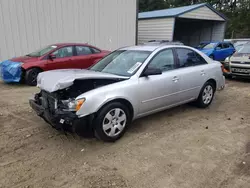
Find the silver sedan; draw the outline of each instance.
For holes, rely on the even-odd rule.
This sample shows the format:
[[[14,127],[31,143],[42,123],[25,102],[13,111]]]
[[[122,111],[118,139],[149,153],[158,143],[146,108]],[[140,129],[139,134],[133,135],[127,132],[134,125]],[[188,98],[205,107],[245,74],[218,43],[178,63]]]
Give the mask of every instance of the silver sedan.
[[[125,132],[127,127],[133,120],[176,106],[186,103],[193,102],[199,107],[204,108],[208,107],[213,100],[215,91],[224,87],[225,82],[220,63],[212,60],[194,48],[180,45],[144,45],[142,46],[135,46],[118,49],[105,57],[88,70],[59,70],[44,72],[39,74],[37,82],[41,91],[35,95],[34,99],[30,99],[30,105],[37,113],[41,117],[54,127],[58,129],[72,129],[77,132],[88,130],[93,130],[97,138],[106,141],[114,141],[120,138]]]

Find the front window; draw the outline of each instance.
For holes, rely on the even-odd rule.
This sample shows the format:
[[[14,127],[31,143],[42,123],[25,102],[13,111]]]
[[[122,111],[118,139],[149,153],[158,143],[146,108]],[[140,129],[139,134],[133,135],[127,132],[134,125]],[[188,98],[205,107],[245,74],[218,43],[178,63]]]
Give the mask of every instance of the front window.
[[[250,43],[249,43],[245,45],[240,49],[239,49],[238,53],[250,54]]]
[[[216,43],[208,43],[210,44],[206,44],[203,48],[204,49],[212,49],[218,44]]]
[[[152,52],[148,51],[126,50],[117,50],[119,51],[114,51],[114,52],[105,57],[96,64],[90,68],[90,70],[100,72],[108,73],[123,76],[131,76],[136,73],[136,72],[150,54]]]
[[[73,55],[73,50],[72,46],[68,46],[70,47],[63,47],[59,49],[54,52],[53,51],[53,55],[57,58],[59,58],[72,57]]]
[[[47,46],[41,49],[31,53],[26,56],[33,57],[40,57],[55,49],[56,48],[58,47],[56,46]]]
[[[165,49],[167,50],[163,50],[155,56],[148,66],[148,67],[153,68],[159,69],[163,72],[170,70],[176,69],[175,68],[175,64],[174,57],[172,49]]]

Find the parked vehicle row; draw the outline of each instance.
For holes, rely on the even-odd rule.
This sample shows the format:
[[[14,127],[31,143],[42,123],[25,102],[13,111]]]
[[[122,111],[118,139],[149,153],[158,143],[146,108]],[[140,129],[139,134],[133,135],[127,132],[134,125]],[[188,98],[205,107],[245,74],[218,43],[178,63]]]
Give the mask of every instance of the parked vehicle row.
[[[199,51],[193,48],[181,45],[166,45],[166,43],[157,45],[145,45],[128,47],[119,49],[111,53],[87,70],[74,69],[68,70],[58,70],[43,72],[38,75],[37,84],[40,90],[29,102],[34,111],[47,122],[57,129],[67,129],[78,130],[86,127],[94,132],[97,138],[106,141],[114,141],[120,138],[125,132],[128,126],[133,120],[179,105],[190,102],[194,103],[199,107],[204,108],[209,106],[213,100],[215,91],[224,87],[225,81],[220,63],[211,59]]]
[[[21,57],[17,57],[3,62],[0,65],[1,74],[0,75],[5,82],[20,82],[23,78],[27,84],[33,86],[37,84],[36,80],[39,73],[45,71],[59,69],[68,69],[75,68],[84,69],[89,67],[109,53],[109,51],[99,49],[99,48],[87,44],[75,43],[61,43],[47,46],[41,49],[34,52]]]

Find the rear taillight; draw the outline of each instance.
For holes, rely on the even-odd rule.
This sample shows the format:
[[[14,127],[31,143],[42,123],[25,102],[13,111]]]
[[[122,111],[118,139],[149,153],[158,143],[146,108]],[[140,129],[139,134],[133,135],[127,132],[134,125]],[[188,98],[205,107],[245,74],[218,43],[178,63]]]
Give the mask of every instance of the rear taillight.
[[[221,64],[221,68],[222,72],[228,72],[227,68],[226,70],[223,64]]]

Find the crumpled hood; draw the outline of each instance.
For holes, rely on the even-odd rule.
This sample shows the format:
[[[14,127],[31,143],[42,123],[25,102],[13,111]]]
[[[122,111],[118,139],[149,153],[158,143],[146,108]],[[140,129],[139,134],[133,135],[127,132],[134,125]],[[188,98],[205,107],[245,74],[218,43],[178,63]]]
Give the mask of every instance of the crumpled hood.
[[[108,79],[106,78],[115,79],[128,79],[128,77],[119,76],[117,75],[99,72],[92,71],[83,69],[62,69],[60,70],[56,70],[44,72],[40,73],[37,78],[37,86],[43,90],[50,92],[53,92],[59,90],[64,89],[72,85],[73,85],[74,81],[78,79],[84,80],[85,79]]]
[[[213,49],[201,49],[200,51],[208,55],[210,55],[213,51]]]
[[[16,62],[20,62],[24,63],[33,62],[38,60],[38,57],[34,57],[24,56],[20,56],[22,57],[17,57],[10,59],[11,61]]]

